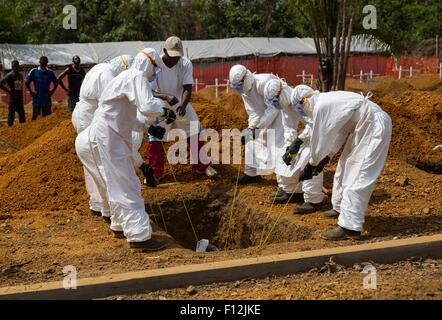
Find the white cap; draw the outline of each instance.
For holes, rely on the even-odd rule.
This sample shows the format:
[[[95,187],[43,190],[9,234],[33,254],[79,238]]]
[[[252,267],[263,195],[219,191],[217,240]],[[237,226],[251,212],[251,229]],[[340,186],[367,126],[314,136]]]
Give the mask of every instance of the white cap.
[[[165,48],[167,52],[167,54],[171,57],[180,57],[184,56],[183,44],[182,43],[181,39],[175,36],[172,36],[167,39],[165,43]]]

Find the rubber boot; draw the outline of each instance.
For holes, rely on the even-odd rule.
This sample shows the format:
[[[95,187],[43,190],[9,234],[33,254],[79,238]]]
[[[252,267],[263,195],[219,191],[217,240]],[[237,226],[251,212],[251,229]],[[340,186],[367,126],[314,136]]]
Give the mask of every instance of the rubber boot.
[[[287,193],[281,189],[278,189],[278,191],[270,194],[269,199],[270,203],[278,204],[297,203],[301,203],[304,201],[304,197],[303,193]]]
[[[325,212],[324,213],[324,217],[329,218],[338,218],[339,216],[339,212],[335,211],[337,210],[332,209],[330,210],[329,210]]]
[[[326,240],[336,241],[341,240],[355,239],[359,239],[361,235],[361,232],[345,229],[339,226],[336,227],[336,228],[325,233],[321,235],[322,238]]]
[[[262,181],[262,177],[260,176],[249,176],[245,174],[239,178],[238,183],[240,185],[246,185],[250,184],[261,183]],[[236,177],[234,182],[236,183]]]
[[[154,251],[158,251],[164,249],[166,245],[166,244],[163,240],[150,239],[150,240],[143,242],[130,242],[129,245],[132,250],[138,252]]]
[[[304,202],[303,204],[295,208],[294,207],[293,214],[297,215],[308,214],[314,213],[321,210],[322,208],[322,203],[315,204],[307,202]]]

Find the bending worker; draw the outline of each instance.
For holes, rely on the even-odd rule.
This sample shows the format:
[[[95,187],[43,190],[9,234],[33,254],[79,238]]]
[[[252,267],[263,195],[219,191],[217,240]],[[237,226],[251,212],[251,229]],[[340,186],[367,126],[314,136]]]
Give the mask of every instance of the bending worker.
[[[322,171],[332,155],[337,152],[346,141],[334,178],[332,199],[333,209],[339,215],[337,227],[323,234],[322,237],[328,240],[339,240],[359,237],[363,229],[366,213],[371,195],[375,188],[377,180],[383,169],[387,158],[392,132],[392,122],[388,114],[383,111],[379,106],[360,94],[342,91],[323,93],[306,91],[298,96],[303,112],[312,116],[313,124],[310,142],[310,160],[301,175],[301,180],[309,180]]]
[[[231,68],[229,76],[230,86],[236,90],[242,97],[245,109],[248,115],[248,128],[243,132],[242,143],[245,144],[245,169],[244,173],[239,179],[239,184],[244,185],[255,183],[260,183],[262,180],[262,175],[269,175],[274,173],[275,167],[275,160],[276,148],[283,148],[283,138],[284,132],[282,126],[282,115],[281,111],[273,106],[266,104],[264,96],[264,88],[267,82],[273,79],[279,79],[271,74],[254,74],[242,65],[236,65]]]
[[[141,184],[135,172],[132,154],[132,131],[136,124],[137,110],[153,122],[162,117],[169,122],[175,119],[172,111],[164,108],[164,102],[153,97],[151,84],[155,79],[160,58],[155,49],[145,49],[135,57],[132,67],[122,73],[110,82],[100,97],[100,103],[90,127],[80,135],[88,135],[91,148],[95,159],[100,170],[98,172],[106,182],[107,189],[112,216],[111,229],[117,237],[126,237],[130,247],[138,251],[148,251],[159,250],[165,247],[165,242],[152,238],[152,230],[148,215],[145,210],[145,203],[141,193]],[[165,131],[162,127],[150,126],[149,133],[159,139],[163,138]]]
[[[82,133],[92,122],[95,112],[98,107],[99,98],[105,88],[113,79],[132,65],[133,57],[129,55],[122,55],[107,62],[101,63],[93,67],[86,75],[80,90],[80,99],[73,111],[72,118],[72,123],[78,134]],[[91,214],[95,216],[102,216],[107,223],[110,223],[110,209],[108,204],[106,186],[100,175],[95,174],[90,174],[84,165],[84,170],[86,189],[90,197],[89,204]],[[85,142],[80,144],[85,148],[77,149],[77,153],[81,154],[82,162],[86,161],[92,164],[91,169],[95,163],[88,143],[88,137],[84,136]],[[94,171],[98,170],[96,167]]]
[[[264,91],[264,95],[268,104],[282,110],[283,114],[284,142],[284,148],[280,151],[276,160],[276,167],[275,172],[277,173],[278,189],[277,193],[269,196],[270,201],[277,203],[287,203],[290,199],[304,203],[293,210],[293,214],[306,214],[315,212],[321,210],[324,197],[322,189],[323,185],[323,175],[322,173],[315,177],[311,180],[300,183],[299,179],[302,170],[308,163],[310,151],[309,142],[309,132],[311,129],[311,118],[303,113],[297,112],[297,101],[294,97],[297,90],[294,90],[283,81],[278,79],[269,81],[266,85]],[[302,122],[305,126],[304,131],[298,135],[298,128]]]

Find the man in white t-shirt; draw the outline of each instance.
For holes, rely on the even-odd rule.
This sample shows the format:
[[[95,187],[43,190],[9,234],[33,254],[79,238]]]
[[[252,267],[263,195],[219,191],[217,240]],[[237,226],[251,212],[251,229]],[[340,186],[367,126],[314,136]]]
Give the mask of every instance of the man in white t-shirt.
[[[169,134],[171,129],[180,129],[185,132],[190,144],[191,137],[199,137],[202,127],[197,114],[190,102],[192,93],[193,79],[193,67],[192,63],[184,54],[182,42],[178,37],[173,36],[167,39],[165,44],[164,53],[159,64],[162,70],[158,75],[156,79],[156,86],[154,96],[167,102],[172,110],[177,114],[177,120],[173,125],[165,126]],[[149,164],[152,166],[155,178],[160,181],[164,174],[165,156],[164,149],[161,141],[149,135],[148,154]],[[209,177],[213,177],[218,173],[211,167],[208,158],[203,159],[199,154],[205,142],[198,139],[198,151],[191,148],[191,157],[194,170],[200,173],[205,174]],[[167,135],[165,139],[173,138]]]

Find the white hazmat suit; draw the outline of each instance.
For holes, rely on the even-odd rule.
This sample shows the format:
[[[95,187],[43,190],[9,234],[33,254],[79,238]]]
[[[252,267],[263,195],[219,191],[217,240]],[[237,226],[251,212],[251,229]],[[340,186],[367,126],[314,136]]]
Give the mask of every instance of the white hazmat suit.
[[[122,55],[107,62],[101,63],[93,67],[86,75],[81,87],[80,94],[80,100],[77,104],[72,115],[72,122],[74,127],[78,134],[84,131],[92,122],[95,112],[98,107],[99,98],[105,87],[109,84],[112,79],[131,66],[133,61],[133,57],[129,55]],[[101,212],[103,217],[110,217],[110,210],[107,202],[106,189],[104,182],[99,176],[95,180],[84,166],[84,172],[86,189],[90,197],[89,203],[90,209],[96,212]],[[78,151],[82,154],[82,157],[91,163],[95,162],[88,144],[83,143],[83,148],[79,147]],[[86,137],[83,139],[86,141]]]
[[[133,64],[133,57],[129,55],[123,55],[113,59],[108,62],[101,63],[95,66],[86,74],[80,90],[80,99],[75,108],[72,117],[72,122],[78,134],[87,128],[92,122],[95,111],[98,107],[99,98],[104,89],[110,82],[113,79],[125,70],[126,70]]]
[[[112,216],[111,230],[123,232],[129,243],[144,242],[151,239],[152,231],[141,192],[141,184],[135,172],[134,165],[132,133],[137,124],[137,110],[143,115],[149,118],[151,124],[164,113],[165,102],[153,97],[151,86],[148,79],[152,79],[155,73],[153,61],[159,61],[159,57],[154,49],[145,49],[135,57],[133,66],[112,80],[101,95],[99,105],[91,125],[86,131],[89,137],[89,142],[92,148],[94,158],[98,163],[99,171],[93,174],[99,175],[105,180]]]
[[[311,180],[300,183],[299,178],[302,170],[307,164],[310,158],[309,133],[311,129],[311,118],[306,117],[302,117],[300,113],[295,110],[296,100],[295,96],[296,90],[294,90],[280,79],[271,81],[266,85],[265,92],[265,97],[268,102],[278,96],[277,103],[280,107],[283,113],[284,147],[278,150],[275,172],[276,172],[278,184],[280,189],[289,194],[303,192],[304,194],[304,201],[307,203],[317,204],[322,203],[324,196],[322,189],[323,185],[323,175],[322,173]],[[302,139],[303,143],[296,157],[292,162],[292,165],[288,166],[283,160],[283,156],[287,149],[297,138]],[[298,135],[298,127],[304,122],[305,128],[302,134]]]
[[[377,180],[383,169],[387,158],[392,132],[392,123],[390,117],[379,106],[360,94],[350,92],[338,91],[339,92],[320,93],[316,92],[304,102],[304,109],[313,115],[313,127],[310,142],[310,164],[315,166],[328,155],[336,153],[344,143],[347,140],[338,164],[334,180],[332,202],[334,210],[340,213],[338,225],[345,229],[358,232],[362,231],[370,198],[375,188]]]
[[[253,74],[242,65],[235,65],[230,72],[230,81],[232,86],[241,94],[248,117],[248,129],[259,129],[259,134],[253,139],[246,140],[245,153],[245,175],[252,177],[273,174],[275,171],[275,156],[278,149],[283,147],[284,143],[284,132],[282,122],[282,111],[266,104],[264,96],[264,86],[271,80],[278,79],[275,75],[269,74]]]

